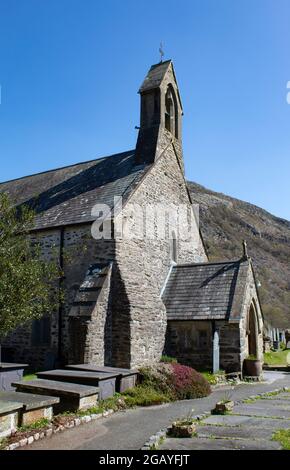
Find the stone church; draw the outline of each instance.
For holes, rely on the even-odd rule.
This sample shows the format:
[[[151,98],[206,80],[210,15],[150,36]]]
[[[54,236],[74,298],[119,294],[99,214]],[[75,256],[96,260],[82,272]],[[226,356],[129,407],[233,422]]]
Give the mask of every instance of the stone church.
[[[216,367],[230,371],[241,371],[244,359],[250,354],[262,358],[263,344],[262,336],[263,320],[253,268],[245,247],[240,259],[215,263],[209,262],[185,179],[182,146],[182,104],[172,61],[165,61],[151,67],[139,91],[141,99],[141,118],[136,148],[130,151],[2,183],[0,190],[8,193],[17,204],[27,204],[34,208],[36,215],[34,229],[31,233],[32,242],[39,242],[46,259],[56,259],[64,273],[55,289],[55,295],[59,296],[59,308],[42,319],[20,327],[8,337],[3,345],[3,359],[29,363],[32,367],[46,369],[69,363],[93,362],[102,365],[133,367],[154,363],[164,354],[176,357],[180,362],[198,368],[212,368],[214,361]],[[133,210],[134,205],[145,209],[159,205],[186,208],[186,217],[190,229],[187,237],[180,237],[164,217],[166,237],[129,237],[120,235],[120,221],[138,229],[143,225],[143,215]],[[107,208],[110,214],[98,227],[103,229],[106,221],[111,223],[111,237],[95,237],[93,228],[96,223],[96,206]],[[120,197],[122,201],[121,209],[115,210]]]

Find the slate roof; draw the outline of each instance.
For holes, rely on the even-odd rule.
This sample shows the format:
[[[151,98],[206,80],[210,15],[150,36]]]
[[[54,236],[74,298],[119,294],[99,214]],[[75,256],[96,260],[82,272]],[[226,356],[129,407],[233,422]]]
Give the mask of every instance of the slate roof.
[[[159,86],[161,83],[164,77],[171,62],[171,60],[168,60],[151,66],[151,67],[140,88],[139,92],[140,92],[148,91]]]
[[[0,190],[8,193],[16,205],[27,204],[36,211],[35,229],[41,229],[51,227],[94,221],[91,211],[95,204],[106,204],[112,209],[114,202],[114,196],[122,196],[125,200],[138,184],[150,165],[135,165],[134,150],[74,165],[29,176],[0,184]]]
[[[235,321],[239,321],[250,265],[250,260],[241,260],[230,262],[178,265],[173,267],[165,288],[163,295],[163,301],[166,307],[168,320],[217,320],[222,319]]]

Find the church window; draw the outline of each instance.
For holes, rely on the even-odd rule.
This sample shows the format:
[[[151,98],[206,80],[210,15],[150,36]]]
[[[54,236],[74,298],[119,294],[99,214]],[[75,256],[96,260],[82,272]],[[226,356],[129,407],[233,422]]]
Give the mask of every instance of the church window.
[[[176,100],[173,89],[171,86],[169,86],[165,97],[165,128],[170,132],[177,138],[178,138],[178,120],[177,105]]]

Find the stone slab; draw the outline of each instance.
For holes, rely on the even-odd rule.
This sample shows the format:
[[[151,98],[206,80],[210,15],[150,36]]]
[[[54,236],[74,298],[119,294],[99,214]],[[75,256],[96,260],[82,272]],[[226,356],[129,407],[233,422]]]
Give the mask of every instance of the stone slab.
[[[28,365],[28,364],[9,363],[8,363],[0,362],[0,371],[5,371],[19,369],[23,369],[29,366]]]
[[[273,429],[273,433],[277,429],[289,429],[289,421],[282,419],[256,417],[237,415],[224,415],[226,416],[218,415],[213,415],[203,420],[203,423],[207,425],[228,426],[228,427],[241,426],[245,425],[248,429],[252,426]]]
[[[22,404],[23,411],[28,411],[36,409],[53,405],[59,403],[59,398],[55,397],[42,395],[37,395],[32,393],[28,393],[12,391],[10,392],[0,392],[0,402],[18,402]]]
[[[234,415],[213,415],[203,420],[204,425],[205,424],[214,425],[235,426],[239,426],[249,422],[252,418],[248,416]]]
[[[273,400],[267,400],[259,399],[261,400],[256,400],[252,403],[247,405],[254,405],[253,406],[261,408],[272,409],[276,409],[276,408],[280,409],[289,410],[290,412],[290,400],[281,399]],[[243,403],[242,405],[246,405],[248,404],[247,403]]]
[[[64,382],[99,387],[99,399],[102,400],[113,396],[116,390],[116,375],[88,371],[84,371],[66,370],[56,369],[56,370],[41,372],[37,374],[37,377],[41,379],[51,379],[51,380]]]
[[[77,380],[80,379],[90,381],[99,381],[106,380],[110,378],[115,378],[116,374],[90,371],[69,370],[67,369],[54,369],[56,370],[45,371],[37,373],[37,377],[42,378],[48,378],[54,380],[52,377],[68,379],[73,379]]]
[[[13,384],[17,389],[17,391],[59,397],[60,401],[53,406],[55,412],[75,411],[90,408],[96,405],[98,401],[99,389],[96,387],[71,383],[56,381],[37,379],[33,379],[35,380],[19,382]]]
[[[23,406],[22,402],[13,401],[3,400],[0,399],[0,416],[8,413],[20,410]]]
[[[202,426],[198,426],[197,431],[198,437],[213,437],[236,438],[241,438],[248,439],[246,438],[259,439],[271,439],[273,433],[273,429],[255,426],[247,427],[249,426],[240,427],[242,426],[218,426],[210,425],[206,426],[200,425]]]
[[[13,383],[17,390],[27,392],[45,394],[44,392],[48,392],[48,394],[54,396],[58,397],[65,396],[81,398],[96,394],[99,392],[97,387],[83,385],[79,384],[56,381],[39,379],[35,379],[33,380]]]
[[[19,381],[17,380],[22,380],[24,369],[27,365],[21,364],[1,363],[0,372],[0,391],[9,391],[13,390],[12,382]]]
[[[167,438],[159,447],[160,450],[176,450],[180,451],[185,450],[280,450],[281,446],[278,442],[274,441],[266,441],[247,439],[224,439],[194,438],[181,439],[173,438]]]
[[[275,417],[289,419],[289,428],[290,426],[290,410],[286,410],[276,407],[270,407],[250,405],[248,406],[240,405],[238,405],[234,407],[233,413],[236,414],[252,416],[271,417]]]
[[[133,388],[136,384],[138,375],[138,371],[131,369],[117,368],[105,366],[99,366],[92,364],[81,364],[77,365],[71,365],[67,366],[67,369],[74,370],[85,371],[89,371],[99,373],[103,373],[114,374],[116,377],[116,391],[121,393],[125,391],[130,388]]]

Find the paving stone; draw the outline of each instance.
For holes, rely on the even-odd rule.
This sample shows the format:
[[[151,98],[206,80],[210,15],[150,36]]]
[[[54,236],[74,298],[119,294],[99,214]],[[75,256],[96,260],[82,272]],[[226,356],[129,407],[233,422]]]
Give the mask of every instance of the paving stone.
[[[203,421],[204,424],[217,425],[234,426],[238,426],[247,423],[251,420],[251,418],[247,416],[221,415],[213,415],[211,416],[210,416],[204,420]]]
[[[290,410],[290,398],[289,400],[283,399],[270,399],[272,400],[264,399],[260,399],[253,402],[253,405],[258,406],[263,406],[268,408],[271,407],[275,407],[287,409],[289,408]]]
[[[246,415],[253,416],[274,417],[290,419],[290,410],[287,410],[281,409],[277,407],[260,406],[250,405],[238,405],[234,407],[233,413],[236,414],[240,414],[246,416]],[[289,427],[290,425],[290,420],[289,422]]]
[[[273,433],[273,429],[266,428],[262,427],[250,426],[214,426],[215,425],[204,426],[200,425],[202,426],[198,426],[197,431],[198,437],[215,437],[236,438],[240,438],[267,439],[271,439]]]
[[[196,438],[179,439],[175,438],[167,438],[159,447],[159,449],[164,450],[277,450],[281,449],[281,445],[275,441],[255,441],[251,439],[218,439]]]

